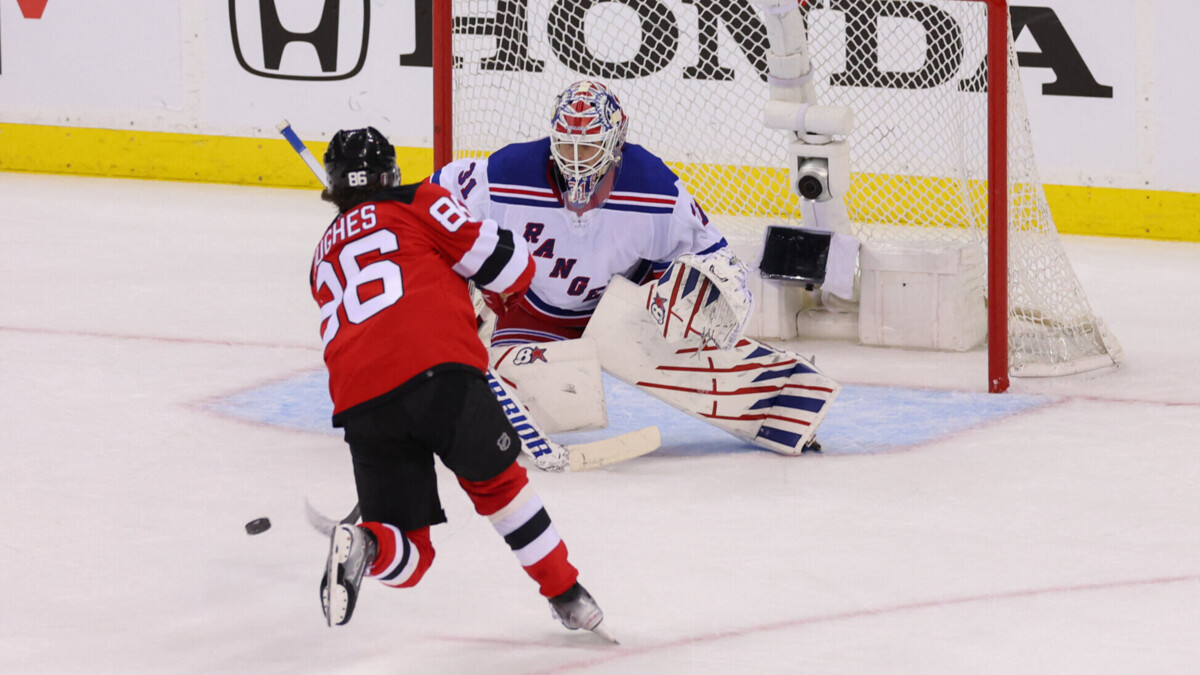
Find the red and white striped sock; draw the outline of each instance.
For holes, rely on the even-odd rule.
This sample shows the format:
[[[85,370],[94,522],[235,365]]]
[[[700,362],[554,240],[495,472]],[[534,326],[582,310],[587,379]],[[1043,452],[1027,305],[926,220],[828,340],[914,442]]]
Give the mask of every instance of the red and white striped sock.
[[[435,554],[431,543],[429,527],[403,532],[393,525],[377,522],[366,522],[361,525],[375,536],[378,546],[378,552],[374,561],[365,576],[376,579],[389,586],[403,588],[415,586],[432,564]]]
[[[474,482],[458,479],[471,499],[478,513],[489,518],[498,534],[504,538],[529,576],[539,584],[541,594],[546,597],[553,597],[564,592],[574,584],[579,573],[568,560],[567,548],[557,532],[539,497],[529,484],[525,468],[515,463],[491,480]]]

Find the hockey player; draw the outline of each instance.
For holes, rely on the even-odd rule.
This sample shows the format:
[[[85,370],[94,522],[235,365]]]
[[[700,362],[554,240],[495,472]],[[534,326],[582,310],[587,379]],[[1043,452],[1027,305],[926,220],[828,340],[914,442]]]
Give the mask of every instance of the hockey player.
[[[446,165],[431,178],[464,202],[475,217],[494,219],[526,242],[538,267],[528,292],[502,300],[484,290],[488,305],[498,316],[491,338],[492,346],[571,339],[580,337],[611,278],[618,275],[639,283],[660,274],[681,254],[728,255],[727,243],[677,177],[663,161],[639,145],[626,142],[628,119],[617,97],[601,82],[586,80],[572,84],[556,98],[548,138],[505,146],[486,159],[462,159]]]
[[[489,518],[548,601],[555,616],[569,629],[583,628],[607,636],[600,607],[578,581],[565,546],[516,458],[521,443],[485,380],[487,354],[477,335],[467,280],[502,296],[521,293],[529,284],[534,267],[524,242],[497,228],[496,222],[471,220],[444,189],[427,183],[400,185],[394,149],[380,131],[370,128],[337,131],[324,157],[329,187],[321,195],[336,206],[339,213],[317,244],[310,276],[311,293],[322,310],[321,332],[334,409],[333,425],[343,428],[351,457],[363,524],[339,524],[333,531],[320,597],[328,625],[342,625],[351,618],[364,576],[397,588],[416,586],[434,559],[429,527],[447,521],[438,496],[434,456],[453,472],[478,513]]]

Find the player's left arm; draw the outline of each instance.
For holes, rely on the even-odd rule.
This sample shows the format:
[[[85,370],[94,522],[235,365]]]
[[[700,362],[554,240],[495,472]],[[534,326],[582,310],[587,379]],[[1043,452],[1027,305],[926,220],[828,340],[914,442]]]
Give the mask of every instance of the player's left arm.
[[[517,237],[491,219],[475,220],[465,211],[462,205],[449,191],[433,183],[421,184],[415,204],[418,209],[424,209],[430,217],[426,219],[434,246],[451,262],[453,270],[462,277],[474,283],[477,288],[513,302],[517,301],[529,287],[535,271],[535,265],[523,239]]]

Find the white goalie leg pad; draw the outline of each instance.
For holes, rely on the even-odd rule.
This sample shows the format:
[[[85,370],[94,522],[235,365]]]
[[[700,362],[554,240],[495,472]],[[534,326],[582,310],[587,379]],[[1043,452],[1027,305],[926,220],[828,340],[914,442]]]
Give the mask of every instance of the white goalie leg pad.
[[[678,257],[658,281],[649,284],[651,295],[645,309],[658,328],[657,332],[667,343],[677,343],[695,338],[724,350],[735,346],[744,332],[753,310],[753,297],[748,288],[748,269],[727,246],[706,256],[685,254]]]
[[[569,466],[568,448],[551,440],[532,419],[528,410],[515,395],[513,388],[489,368],[486,377],[489,386],[503,409],[506,416],[515,429],[521,441],[521,451],[532,460],[537,468],[547,471],[565,471]]]
[[[617,276],[610,283],[584,334],[598,344],[601,366],[613,376],[698,419],[705,421],[755,445],[783,454],[798,455],[812,439],[841,387],[802,356],[744,338],[725,351],[702,345],[698,338],[671,344],[662,339],[661,329],[645,311],[654,298],[654,284],[639,287]]]
[[[601,370],[595,342],[587,338],[573,340],[489,348],[489,357],[492,370],[505,381],[512,384],[524,405],[547,434],[601,429],[608,426]]]

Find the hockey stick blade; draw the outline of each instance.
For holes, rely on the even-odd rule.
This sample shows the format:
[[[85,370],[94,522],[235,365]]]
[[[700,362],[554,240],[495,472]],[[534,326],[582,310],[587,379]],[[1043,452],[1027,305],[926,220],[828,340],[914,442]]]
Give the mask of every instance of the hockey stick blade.
[[[284,119],[277,126],[277,130],[289,143],[292,148],[307,165],[317,179],[321,182],[322,186],[328,188],[328,180],[324,168],[290,126],[288,120]]]
[[[590,630],[591,631],[607,640],[611,643],[616,645],[620,644],[613,634],[609,631],[602,621]]]
[[[660,432],[656,426],[650,426],[611,438],[593,442],[567,446],[570,471],[584,471],[607,466],[644,455],[657,449],[661,444]]]
[[[317,510],[306,497],[305,502],[306,515],[309,523],[317,531],[327,537],[332,535],[332,533],[339,524],[352,524],[357,522],[360,516],[360,505],[356,503],[356,505],[348,515],[339,521],[329,517],[317,511]]]

